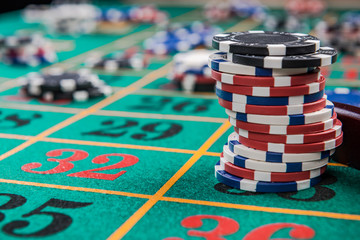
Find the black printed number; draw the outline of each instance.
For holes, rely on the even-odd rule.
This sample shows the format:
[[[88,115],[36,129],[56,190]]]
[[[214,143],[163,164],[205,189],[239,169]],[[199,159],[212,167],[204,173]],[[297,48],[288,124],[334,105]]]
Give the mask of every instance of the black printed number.
[[[336,192],[327,186],[331,185],[337,182],[337,178],[329,173],[325,173],[320,183],[314,186],[312,189],[314,191],[313,195],[306,198],[301,198],[297,196],[298,192],[289,192],[277,193],[278,196],[285,199],[294,201],[307,202],[316,202],[329,200],[336,196]],[[230,187],[226,185],[221,183],[217,183],[214,187],[214,189],[220,192],[227,194],[235,195],[240,196],[248,196],[261,195],[265,193],[252,192],[248,192]]]
[[[128,133],[129,129],[136,126],[141,127],[142,133],[136,133],[131,135],[131,138],[138,140],[142,140],[146,141],[157,140],[168,138],[173,136],[177,134],[182,130],[182,126],[178,124],[169,122],[157,122],[151,123],[141,126],[139,126],[139,122],[132,120],[125,120],[125,123],[121,124],[117,124],[114,120],[106,120],[100,123],[103,126],[108,126],[105,128],[93,131],[81,133],[84,135],[92,135],[110,137],[114,138],[123,136]]]
[[[151,138],[147,138],[147,134],[136,134],[132,135],[132,138],[139,140],[158,140],[170,137],[175,135],[181,131],[182,129],[183,128],[179,125],[174,123],[168,123],[156,122],[158,123],[148,124],[146,125],[141,128],[144,132],[156,133],[160,133],[161,134],[156,137]]]
[[[35,113],[30,117],[28,118],[20,117],[19,114],[13,114],[5,116],[4,117],[3,119],[0,119],[0,129],[9,129],[21,127],[30,124],[33,120],[37,119],[42,118],[42,115]],[[3,113],[1,112],[0,112],[1,115]]]
[[[314,192],[313,196],[311,196],[307,198],[299,198],[296,196],[297,192],[290,192],[278,193],[279,196],[286,199],[291,200],[306,202],[313,202],[324,201],[332,199],[336,195],[335,191],[325,186],[331,185],[337,182],[337,178],[329,173],[325,173],[323,177],[321,182],[313,187]]]
[[[164,108],[170,104],[171,104],[172,111],[173,110],[177,112],[186,113],[197,113],[207,111],[210,105],[213,104],[213,101],[205,99],[198,100],[192,99],[181,101],[175,101],[174,99],[167,97],[159,97],[148,96],[141,98],[141,104],[128,107],[131,109],[138,110],[160,111],[164,110]]]
[[[13,194],[0,193],[0,196],[6,196],[10,198],[7,202],[0,206],[0,210],[7,210],[16,208],[21,206],[26,203],[26,198],[23,197],[19,195]],[[0,222],[5,218],[5,214],[4,214],[0,212]]]
[[[22,217],[27,218],[36,215],[45,215],[53,217],[51,223],[44,228],[36,232],[32,233],[19,233],[18,229],[22,229],[29,226],[30,222],[22,220],[17,220],[10,222],[3,226],[2,230],[6,233],[13,236],[22,237],[35,237],[46,236],[54,234],[62,231],[66,229],[70,226],[72,222],[72,218],[65,214],[53,211],[45,210],[45,208],[49,207],[63,209],[71,209],[85,207],[90,205],[93,203],[79,202],[69,201],[52,198],[37,208],[26,214],[22,215]],[[6,194],[2,193],[0,196],[7,196],[11,198],[4,204],[0,206],[0,210],[7,210],[16,208],[21,206],[25,204],[27,200],[22,196],[14,194]],[[0,221],[4,220],[6,214],[0,213]]]

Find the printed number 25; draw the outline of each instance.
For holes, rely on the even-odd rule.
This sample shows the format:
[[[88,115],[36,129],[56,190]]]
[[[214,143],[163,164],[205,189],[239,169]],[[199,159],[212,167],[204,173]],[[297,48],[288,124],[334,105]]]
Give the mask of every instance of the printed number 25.
[[[30,225],[34,225],[30,221],[35,219],[33,218],[29,218],[29,220],[15,220],[10,222],[3,226],[2,230],[7,234],[18,237],[39,237],[48,236],[63,231],[68,228],[71,224],[73,220],[70,216],[62,212],[62,210],[67,209],[73,209],[85,207],[94,204],[90,202],[79,202],[69,201],[58,199],[52,198],[35,209],[21,216],[24,218],[27,218],[32,216],[41,215],[48,216],[52,218],[51,223],[44,227],[44,228],[32,233],[21,233],[21,229],[23,229]],[[5,193],[0,193],[0,196],[4,196],[9,197],[9,200],[4,204],[0,206],[0,211],[9,210],[17,208],[23,206],[27,201],[27,199],[21,195]],[[0,212],[0,222],[5,219],[5,214]],[[61,209],[59,212],[55,211],[54,212],[54,208]]]
[[[26,172],[38,174],[52,174],[63,173],[71,170],[74,166],[73,162],[82,160],[86,159],[89,155],[86,151],[73,149],[59,149],[50,151],[45,155],[48,157],[47,161],[52,162],[58,162],[59,164],[55,167],[49,170],[45,171],[39,171],[33,170],[42,166],[42,163],[36,162],[30,163],[23,165],[21,169]],[[107,180],[115,180],[126,172],[124,170],[114,174],[103,173],[99,173],[95,171],[102,171],[118,169],[128,167],[136,164],[139,159],[135,156],[127,154],[113,153],[96,156],[96,157],[92,159],[92,163],[97,164],[104,164],[108,162],[110,156],[115,156],[123,158],[118,162],[108,166],[83,171],[70,174],[66,176],[74,177],[89,178]],[[66,152],[72,152],[71,156],[66,158],[60,159],[53,157],[58,157],[62,156]]]

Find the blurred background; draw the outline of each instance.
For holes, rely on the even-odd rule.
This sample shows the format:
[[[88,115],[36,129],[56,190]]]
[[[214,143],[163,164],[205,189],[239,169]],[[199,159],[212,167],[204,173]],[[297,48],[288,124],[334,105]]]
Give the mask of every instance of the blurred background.
[[[319,38],[322,46],[328,46],[338,49],[339,55],[337,63],[330,66],[321,67],[322,74],[327,78],[327,94],[330,99],[341,101],[344,96],[355,105],[360,105],[360,76],[359,72],[360,54],[360,1],[350,0],[280,0],[264,1],[250,0],[166,1],[162,0],[156,1],[52,1],[39,0],[35,1],[16,1],[12,4],[1,8],[0,21],[1,32],[4,36],[0,56],[3,63],[8,66],[29,66],[15,71],[4,66],[3,77],[17,77],[32,71],[42,70],[44,66],[58,62],[56,65],[70,70],[85,67],[100,75],[106,72],[105,81],[112,75],[126,75],[127,71],[144,71],[156,69],[157,63],[173,62],[173,67],[165,81],[158,85],[159,89],[176,90],[184,90],[188,92],[214,92],[214,82],[211,77],[207,62],[209,54],[213,51],[212,38],[215,34],[230,31],[264,30],[309,33]],[[91,50],[98,46],[144,29],[148,29],[134,45],[131,41],[116,48],[99,51]],[[66,66],[63,62],[74,56],[87,52],[76,66]],[[110,79],[107,84],[112,85]]]

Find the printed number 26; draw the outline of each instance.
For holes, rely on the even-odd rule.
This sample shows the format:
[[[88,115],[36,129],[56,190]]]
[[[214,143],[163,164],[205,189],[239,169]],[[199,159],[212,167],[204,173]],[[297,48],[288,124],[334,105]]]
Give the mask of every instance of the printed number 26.
[[[207,219],[211,219],[217,221],[217,226],[213,229],[209,231],[189,230],[187,233],[188,236],[199,237],[204,238],[208,240],[225,240],[224,236],[230,235],[236,233],[240,228],[239,223],[231,218],[222,216],[210,215],[195,215],[184,218],[181,222],[181,225],[185,228],[199,228],[203,226],[203,220]],[[242,240],[270,240],[273,235],[278,231],[286,228],[290,228],[289,236],[293,239],[304,239],[311,240],[315,235],[315,231],[311,228],[307,226],[293,223],[273,223],[271,224],[263,225],[253,230],[246,235]],[[169,237],[162,240],[183,240],[182,238],[176,237]],[[289,238],[283,238],[280,240],[286,240]]]

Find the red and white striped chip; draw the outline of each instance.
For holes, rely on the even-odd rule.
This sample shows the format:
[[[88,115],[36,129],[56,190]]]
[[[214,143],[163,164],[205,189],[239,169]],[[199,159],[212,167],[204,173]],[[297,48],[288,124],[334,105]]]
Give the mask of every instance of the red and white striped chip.
[[[234,129],[236,133],[240,136],[254,140],[264,142],[280,143],[289,144],[302,144],[318,142],[324,141],[336,138],[341,135],[342,129],[342,124],[340,120],[336,120],[334,127],[328,130],[323,131],[304,134],[279,135],[275,134],[269,134],[253,132],[242,129],[235,127]]]
[[[314,82],[307,84],[297,86],[283,87],[266,87],[244,86],[240,86],[228,84],[217,81],[216,86],[217,88],[223,91],[250,96],[273,97],[295,96],[302,95],[306,95],[315,93],[319,92],[325,88],[325,78],[321,77],[319,81]]]
[[[304,144],[287,144],[279,143],[263,142],[249,139],[238,135],[238,141],[245,146],[256,149],[264,151],[274,152],[281,153],[308,153],[324,151],[330,150],[334,149],[342,144],[343,140],[343,132],[338,137],[328,140],[319,142]]]
[[[274,115],[288,115],[301,114],[313,112],[318,111],[322,109],[326,106],[326,99],[327,101],[326,94],[323,98],[317,101],[309,103],[296,105],[269,106],[244,104],[240,103],[227,101],[219,97],[218,101],[221,106],[227,109],[237,112],[253,114]]]

